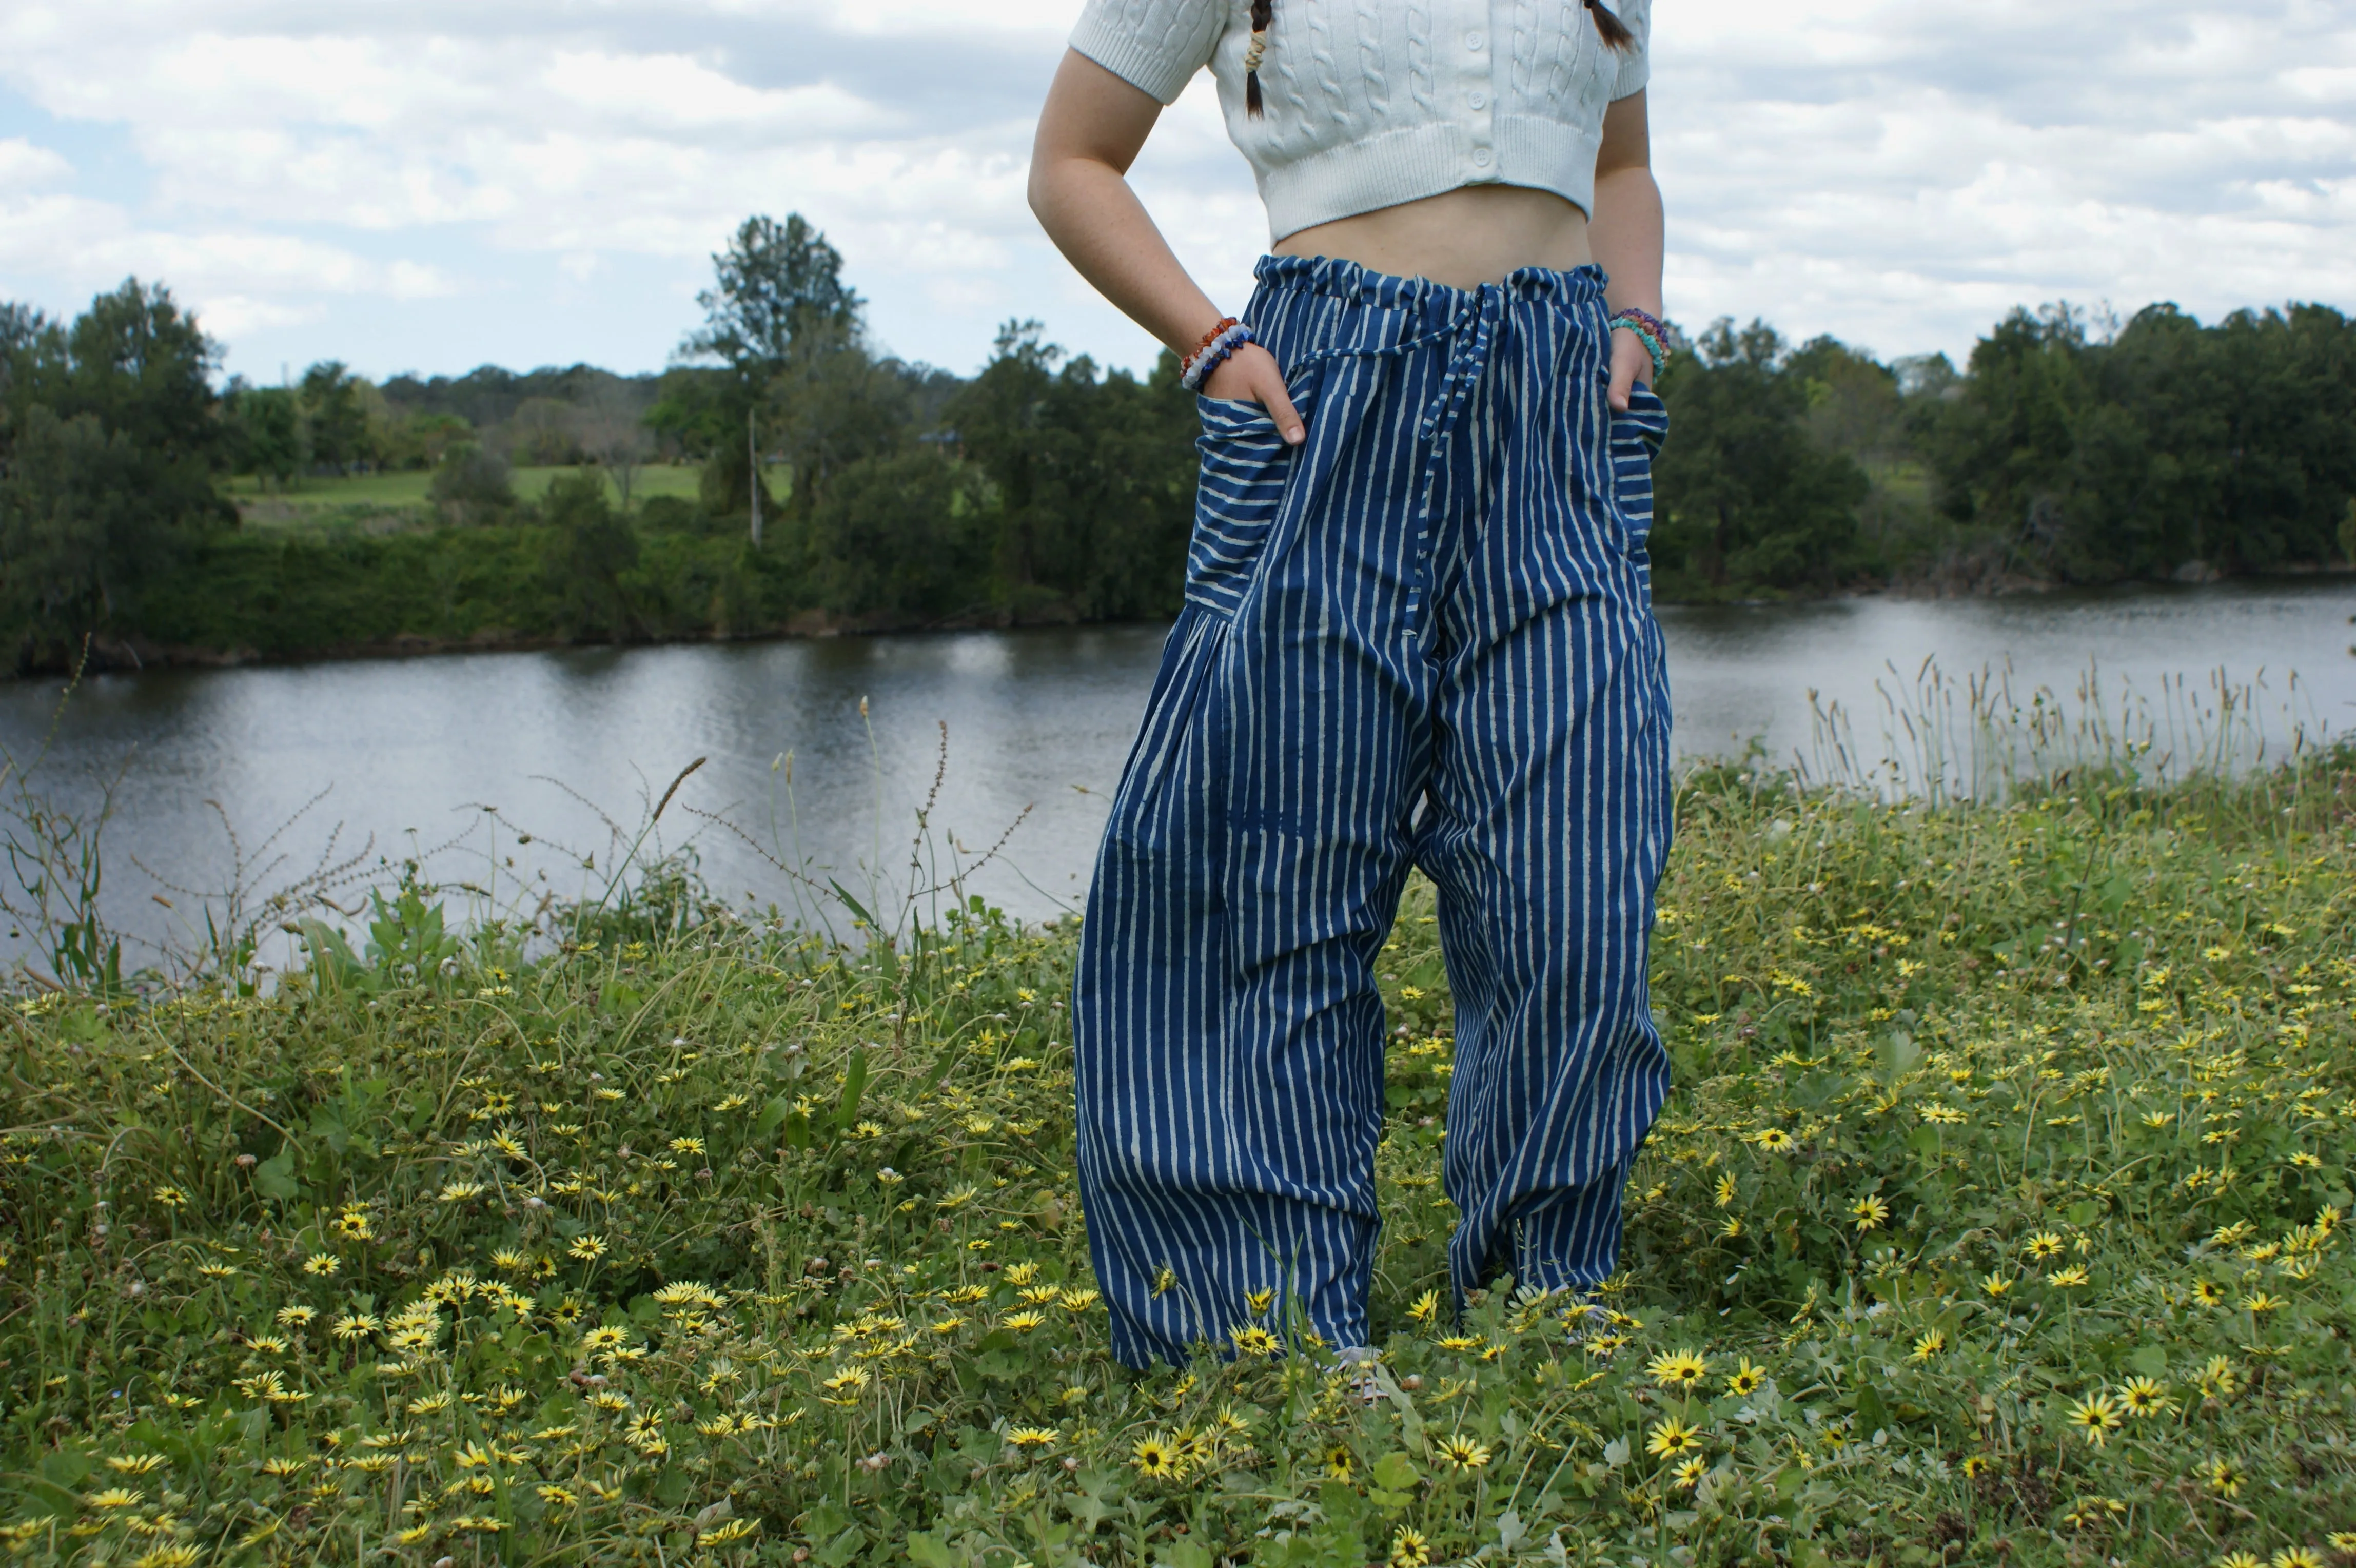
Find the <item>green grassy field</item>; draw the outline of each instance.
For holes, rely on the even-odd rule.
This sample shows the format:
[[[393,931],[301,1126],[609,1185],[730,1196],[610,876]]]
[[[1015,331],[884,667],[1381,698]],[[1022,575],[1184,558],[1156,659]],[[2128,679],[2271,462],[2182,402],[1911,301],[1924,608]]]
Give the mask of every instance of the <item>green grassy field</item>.
[[[458,943],[420,897],[382,908],[372,943],[262,995],[38,999],[9,1013],[0,1170],[0,1477],[11,1548],[27,1563],[891,1563],[956,1565],[1976,1563],[2314,1565],[2356,1560],[2356,1276],[2344,1239],[2356,1098],[2356,757],[2293,774],[2156,791],[2092,774],[2008,806],[1889,806],[1724,768],[1684,786],[1654,966],[1676,1093],[1629,1181],[1626,1240],[1604,1323],[1503,1283],[1451,1313],[1442,1256],[1453,1213],[1440,1179],[1453,1024],[1427,886],[1414,888],[1378,968],[1392,1026],[1374,1320],[1384,1369],[1368,1404],[1277,1300],[1203,1301],[1204,1358],[1141,1376],[1110,1362],[1073,1179],[1068,929],[1020,930],[984,910],[863,951],[741,918],[667,882],[616,913],[550,912],[563,950],[527,961],[513,927]]]
[[[405,470],[337,478],[306,478],[291,489],[263,489],[252,476],[241,476],[225,485],[225,492],[243,508],[265,518],[368,509],[396,510],[425,508],[432,474],[426,470]],[[694,466],[650,465],[638,470],[632,491],[635,501],[668,495],[691,499],[697,496],[700,470]],[[569,467],[517,467],[512,476],[518,497],[530,502],[541,497],[555,478],[577,471]]]

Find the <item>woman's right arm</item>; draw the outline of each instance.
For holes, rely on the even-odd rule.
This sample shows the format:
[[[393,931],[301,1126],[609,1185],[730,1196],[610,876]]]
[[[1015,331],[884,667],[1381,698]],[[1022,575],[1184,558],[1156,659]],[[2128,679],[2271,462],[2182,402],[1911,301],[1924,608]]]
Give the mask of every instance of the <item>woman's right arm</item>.
[[[1119,308],[1180,355],[1188,354],[1221,318],[1221,312],[1185,272],[1124,177],[1157,119],[1161,106],[1151,95],[1076,51],[1066,50],[1038,122],[1028,185],[1029,202],[1048,235],[1079,273]],[[1214,398],[1258,403],[1269,411],[1286,442],[1299,443],[1304,434],[1273,357],[1257,344],[1245,344],[1214,370],[1201,390]]]

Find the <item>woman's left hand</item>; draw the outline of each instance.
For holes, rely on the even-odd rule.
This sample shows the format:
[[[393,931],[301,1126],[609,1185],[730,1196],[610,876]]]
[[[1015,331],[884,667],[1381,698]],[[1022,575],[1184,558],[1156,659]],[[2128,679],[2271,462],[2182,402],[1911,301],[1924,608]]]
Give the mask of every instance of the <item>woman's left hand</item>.
[[[1633,331],[1615,328],[1611,333],[1612,357],[1612,374],[1608,395],[1611,408],[1619,412],[1629,411],[1633,389],[1641,382],[1649,386],[1652,376],[1652,360],[1642,340]]]

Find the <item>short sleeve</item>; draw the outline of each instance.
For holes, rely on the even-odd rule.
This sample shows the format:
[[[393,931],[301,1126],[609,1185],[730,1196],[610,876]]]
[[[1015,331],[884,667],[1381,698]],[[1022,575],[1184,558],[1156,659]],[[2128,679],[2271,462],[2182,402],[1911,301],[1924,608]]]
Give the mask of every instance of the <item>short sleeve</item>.
[[[1633,36],[1633,45],[1622,59],[1617,80],[1611,94],[1613,102],[1632,96],[1646,87],[1649,76],[1649,43],[1651,0],[1618,0],[1613,8],[1619,18]]]
[[[1227,0],[1088,0],[1069,41],[1071,48],[1166,104],[1175,101],[1196,72],[1209,62],[1228,16]]]

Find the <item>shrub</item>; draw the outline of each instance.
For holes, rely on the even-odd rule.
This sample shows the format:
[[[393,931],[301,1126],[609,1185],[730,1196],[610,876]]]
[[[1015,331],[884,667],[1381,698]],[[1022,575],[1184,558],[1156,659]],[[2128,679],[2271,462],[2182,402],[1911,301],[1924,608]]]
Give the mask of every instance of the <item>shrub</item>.
[[[476,443],[454,445],[435,467],[428,495],[451,521],[465,523],[481,523],[499,520],[519,505],[508,460]]]
[[[646,633],[623,577],[639,562],[638,542],[630,523],[610,502],[605,475],[598,469],[582,469],[553,480],[541,504],[541,513],[555,535],[551,564],[572,607],[576,632],[618,637],[627,629]]]
[[[673,532],[701,536],[715,532],[717,525],[693,502],[679,496],[659,495],[648,499],[637,510],[637,525],[647,532]],[[727,532],[735,532],[732,525]]]

